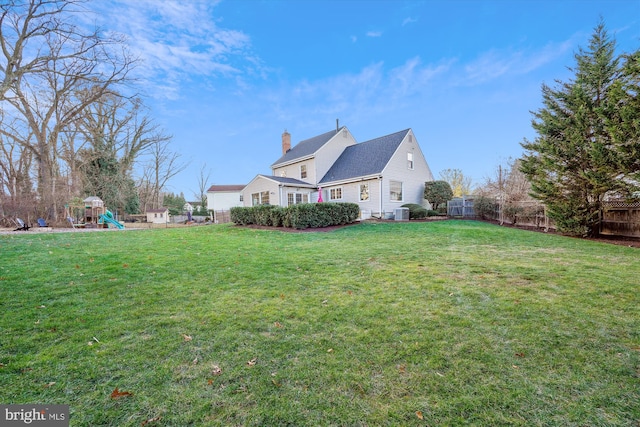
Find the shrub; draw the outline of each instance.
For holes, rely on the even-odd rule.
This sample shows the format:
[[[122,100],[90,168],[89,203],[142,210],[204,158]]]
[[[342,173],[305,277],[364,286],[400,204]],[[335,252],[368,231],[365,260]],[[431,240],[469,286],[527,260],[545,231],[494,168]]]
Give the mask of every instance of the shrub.
[[[441,213],[435,210],[428,210],[427,209],[426,214],[427,217],[439,216],[443,215]]]
[[[475,215],[480,217],[483,219],[491,219],[495,218],[497,210],[497,205],[495,201],[489,198],[481,196],[474,199],[474,211]]]
[[[287,213],[287,209],[279,206],[274,206],[270,211],[271,221],[272,225],[276,227],[280,227],[284,226],[285,218],[285,217]]]
[[[409,219],[422,219],[426,217],[427,215],[427,211],[425,208],[420,205],[416,204],[408,203],[401,206],[404,207],[409,208]]]
[[[263,226],[271,226],[272,224],[271,211],[276,207],[271,205],[260,205],[252,208],[254,211],[255,224]]]
[[[304,204],[294,205],[287,208],[289,215],[290,226],[299,229],[324,227],[334,225],[340,225],[354,222],[358,218],[359,212],[359,206],[354,203],[316,203],[314,204]]]
[[[232,207],[230,210],[230,219],[234,224],[244,225],[255,224],[255,216],[253,207]]]
[[[352,223],[358,218],[360,210],[358,205],[354,203],[313,203],[311,204],[298,204],[283,208],[278,206],[264,205],[252,207],[239,207],[231,208],[231,219],[235,224],[244,225],[254,224],[270,226],[281,226],[301,229],[322,227]]]
[[[511,219],[512,223],[516,225],[518,216],[524,212],[524,210],[522,207],[509,203],[504,206],[503,209],[504,216],[510,219]]]

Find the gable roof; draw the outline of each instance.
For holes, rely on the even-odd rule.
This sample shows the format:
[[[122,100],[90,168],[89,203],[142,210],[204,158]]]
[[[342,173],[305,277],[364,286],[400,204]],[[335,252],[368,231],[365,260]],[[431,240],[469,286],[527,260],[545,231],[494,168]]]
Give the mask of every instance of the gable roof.
[[[238,192],[242,190],[245,186],[246,185],[213,185],[206,191],[209,192]]]
[[[315,185],[308,182],[303,181],[293,178],[277,176],[272,176],[259,174],[253,179],[263,178],[274,181],[280,184],[287,186],[289,186],[315,188]]]
[[[399,146],[406,136],[410,129],[405,130],[357,144],[347,147],[325,175],[320,181],[319,184],[330,182],[344,180],[381,173],[384,169]]]
[[[306,140],[301,141],[289,150],[280,158],[270,166],[274,167],[280,164],[294,161],[306,157],[311,156],[315,153],[332,138],[341,131],[345,127],[341,127],[340,129],[330,131]]]

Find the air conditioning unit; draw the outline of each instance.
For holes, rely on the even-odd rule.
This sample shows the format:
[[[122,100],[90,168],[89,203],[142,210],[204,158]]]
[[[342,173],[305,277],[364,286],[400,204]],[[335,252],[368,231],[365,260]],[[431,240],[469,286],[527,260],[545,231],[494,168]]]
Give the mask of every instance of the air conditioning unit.
[[[395,220],[398,221],[409,221],[409,208],[395,208],[394,211]]]

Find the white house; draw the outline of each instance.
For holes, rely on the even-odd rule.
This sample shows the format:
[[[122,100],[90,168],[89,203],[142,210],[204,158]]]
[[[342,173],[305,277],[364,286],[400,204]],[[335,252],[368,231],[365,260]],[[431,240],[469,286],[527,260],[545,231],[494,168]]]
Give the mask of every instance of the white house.
[[[207,210],[214,213],[214,222],[224,222],[228,216],[228,212],[232,207],[243,206],[243,196],[242,191],[245,187],[245,185],[212,185],[207,191]]]
[[[164,207],[157,209],[151,209],[146,211],[147,222],[158,224],[165,224],[169,222],[169,212],[168,208]]]
[[[242,191],[244,207],[262,204],[285,206],[294,204],[317,202],[320,195],[323,202],[353,202],[359,205],[363,213],[381,217],[393,212],[395,208],[407,203],[414,203],[429,207],[423,196],[425,182],[433,180],[433,176],[412,130],[408,129],[358,144],[345,126],[300,142],[291,148],[291,135],[285,131],[282,136],[282,156],[271,165],[272,175],[257,175]]]

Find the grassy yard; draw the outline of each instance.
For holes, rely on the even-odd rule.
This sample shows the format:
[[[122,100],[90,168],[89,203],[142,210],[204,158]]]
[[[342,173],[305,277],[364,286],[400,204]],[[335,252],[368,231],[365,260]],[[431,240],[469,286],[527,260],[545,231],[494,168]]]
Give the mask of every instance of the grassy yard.
[[[0,235],[0,403],[70,404],[72,426],[227,426],[406,425],[637,426],[640,419],[640,250],[500,227],[476,222],[447,221],[420,223],[368,223],[327,233],[289,233],[222,226],[98,233],[64,233]]]

